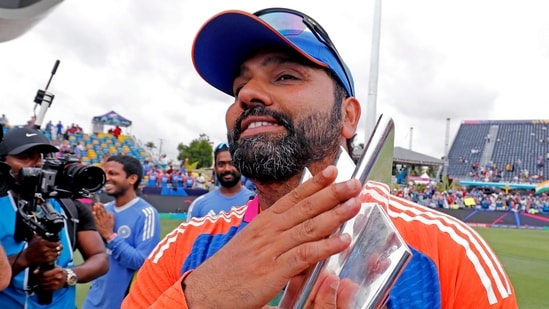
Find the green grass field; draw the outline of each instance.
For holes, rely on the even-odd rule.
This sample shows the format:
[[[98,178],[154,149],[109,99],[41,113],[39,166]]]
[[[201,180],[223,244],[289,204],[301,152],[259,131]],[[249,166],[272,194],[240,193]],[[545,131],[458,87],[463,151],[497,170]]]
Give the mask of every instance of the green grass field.
[[[549,299],[546,295],[549,284],[549,231],[545,230],[524,230],[492,228],[479,228],[477,230],[486,240],[491,246],[504,266],[514,286],[520,308],[532,309],[543,308],[549,308]]]
[[[549,231],[507,229],[492,228],[494,229],[481,228],[476,229],[486,240],[491,246],[504,266],[514,286],[520,309],[528,309],[549,308],[549,299],[546,295],[549,284]],[[166,219],[161,220],[162,226],[161,235],[164,236],[179,224],[182,220]],[[80,307],[90,284],[79,284],[77,288],[77,305]]]

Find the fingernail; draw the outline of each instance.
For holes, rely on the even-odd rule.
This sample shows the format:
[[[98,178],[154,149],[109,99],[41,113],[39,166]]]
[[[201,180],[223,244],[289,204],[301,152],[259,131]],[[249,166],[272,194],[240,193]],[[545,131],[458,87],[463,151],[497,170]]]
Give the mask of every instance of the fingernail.
[[[347,181],[347,185],[349,189],[349,190],[353,190],[357,189],[359,185],[359,181],[355,179],[351,179],[353,180]]]
[[[350,242],[351,240],[351,236],[349,234],[345,233],[339,235],[340,240],[344,242]]]
[[[334,169],[330,166],[329,166],[322,171],[322,175],[325,177],[331,177],[333,175],[334,171]]]

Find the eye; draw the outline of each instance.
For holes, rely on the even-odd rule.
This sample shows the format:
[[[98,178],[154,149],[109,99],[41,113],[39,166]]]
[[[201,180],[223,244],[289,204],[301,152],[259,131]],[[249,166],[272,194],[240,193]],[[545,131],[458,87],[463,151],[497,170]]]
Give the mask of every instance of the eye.
[[[275,79],[278,81],[295,80],[296,80],[300,79],[298,78],[294,75],[286,73],[282,74]]]

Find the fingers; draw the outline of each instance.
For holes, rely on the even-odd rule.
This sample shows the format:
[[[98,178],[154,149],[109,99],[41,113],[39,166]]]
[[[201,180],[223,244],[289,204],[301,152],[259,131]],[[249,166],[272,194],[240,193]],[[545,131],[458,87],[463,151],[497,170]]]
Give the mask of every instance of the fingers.
[[[102,203],[95,203],[92,207],[92,212],[94,216],[101,216],[105,214],[106,212]]]
[[[55,262],[62,253],[63,247],[60,242],[54,242],[48,241],[39,236],[35,234],[28,247],[25,251],[26,251],[25,255],[30,265],[49,264]]]
[[[288,229],[332,208],[337,205],[353,197],[357,196],[361,188],[360,182],[355,179],[340,183],[332,184],[337,175],[337,170],[334,166],[330,166],[316,175],[311,179],[290,192],[273,205],[269,210],[281,215],[279,219],[282,224],[282,227]]]
[[[53,269],[44,271],[38,271],[39,277],[39,284],[42,290],[57,290],[64,286],[66,279],[66,274],[62,268],[56,265]]]
[[[357,284],[348,279],[340,279],[335,273],[330,273],[328,274],[320,275],[318,280],[311,293],[306,308],[322,309],[325,308],[355,308],[355,299],[357,294],[358,288]]]

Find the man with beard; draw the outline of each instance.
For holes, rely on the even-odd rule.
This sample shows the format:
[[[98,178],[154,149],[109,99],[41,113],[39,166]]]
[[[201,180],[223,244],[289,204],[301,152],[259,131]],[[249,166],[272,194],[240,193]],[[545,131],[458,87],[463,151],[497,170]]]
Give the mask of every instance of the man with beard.
[[[115,200],[104,204],[96,202],[93,206],[93,215],[99,232],[105,243],[109,257],[110,267],[107,273],[93,281],[82,308],[119,308],[124,297],[127,293],[134,275],[151,251],[160,240],[160,220],[157,210],[137,194],[143,173],[143,168],[138,159],[125,155],[115,155],[108,158],[103,166],[106,176],[105,192]]]
[[[303,282],[303,274],[313,266],[331,256],[349,249],[352,237],[345,233],[337,233],[339,226],[359,213],[362,202],[378,204],[383,208],[414,254],[391,291],[386,304],[388,308],[517,308],[513,287],[494,253],[476,231],[457,219],[392,195],[387,185],[369,180],[363,188],[357,179],[334,183],[338,170],[332,165],[341,146],[350,152],[361,112],[360,105],[355,96],[352,76],[324,29],[315,21],[301,12],[280,8],[271,8],[252,14],[240,11],[225,11],[208,20],[196,36],[193,47],[193,61],[198,72],[210,85],[235,98],[225,114],[230,147],[234,165],[256,185],[257,196],[244,207],[233,208],[228,215],[182,224],[158,244],[137,274],[137,279],[122,308],[262,308],[280,293],[287,283]],[[320,273],[305,308],[354,308],[354,284],[331,273]],[[306,166],[314,177],[300,184],[301,176]]]
[[[229,145],[226,143],[221,143],[214,149],[214,170],[219,186],[214,190],[206,194],[200,196],[193,201],[189,207],[188,211],[187,222],[194,218],[200,218],[209,215],[213,216],[223,212],[227,213],[234,206],[243,206],[255,193],[241,185],[241,174],[237,168],[233,165],[231,155],[229,151]]]

